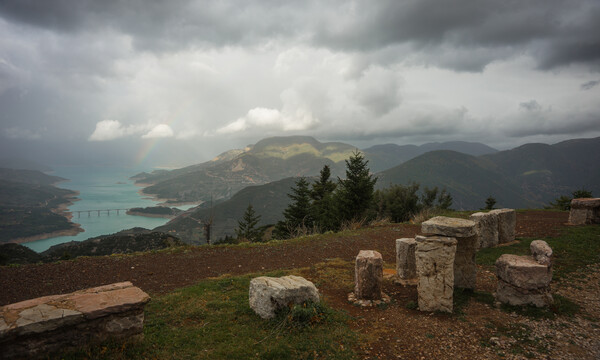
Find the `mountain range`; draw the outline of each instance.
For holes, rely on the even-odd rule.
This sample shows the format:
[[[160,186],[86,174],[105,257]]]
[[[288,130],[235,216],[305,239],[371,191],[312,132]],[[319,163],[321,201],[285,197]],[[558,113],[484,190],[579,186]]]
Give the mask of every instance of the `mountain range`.
[[[246,186],[260,185],[290,177],[317,175],[324,165],[329,165],[333,176],[343,176],[345,172],[345,162],[358,148],[348,144],[336,142],[322,143],[311,137],[305,136],[294,136],[290,137],[275,137],[264,139],[243,149],[230,150],[207,162],[171,171],[159,170],[149,173],[140,173],[131,178],[139,184],[149,185],[143,189],[143,193],[174,202],[200,202],[225,200]],[[427,152],[435,150],[453,150],[472,155],[492,154],[498,151],[480,143],[456,142],[432,143],[419,146],[411,145],[402,146],[393,144],[378,145],[361,151],[370,162],[371,171],[377,172],[393,167]]]
[[[481,144],[464,142],[434,143],[419,146],[379,145],[362,150],[369,162],[369,166],[378,178],[377,187],[384,188],[394,184],[406,185],[415,182],[424,187],[446,188],[454,198],[453,209],[479,209],[485,205],[485,199],[490,196],[496,198],[498,207],[525,208],[540,208],[557,197],[581,188],[600,194],[600,138],[569,140],[554,145],[540,144],[527,144],[511,150],[499,151]],[[310,137],[269,138],[245,149],[227,152],[209,162],[178,170],[135,176],[143,182],[151,179],[157,183],[150,192],[169,184],[184,187],[185,182],[195,183],[195,189],[208,188],[220,178],[227,180],[231,190],[236,174],[256,174],[252,179],[256,182],[266,182],[258,186],[235,185],[243,189],[229,198],[224,192],[211,207],[205,204],[189,211],[156,230],[175,233],[184,241],[203,241],[202,223],[213,218],[213,239],[226,235],[231,235],[248,204],[252,204],[258,214],[262,216],[260,224],[272,224],[281,219],[282,212],[289,202],[287,195],[297,176],[315,176],[325,163],[332,167],[332,174],[343,177],[345,166],[344,160],[357,148],[343,143],[321,143]],[[209,185],[201,183],[208,175],[212,175],[213,182]],[[395,164],[382,171],[386,164]]]

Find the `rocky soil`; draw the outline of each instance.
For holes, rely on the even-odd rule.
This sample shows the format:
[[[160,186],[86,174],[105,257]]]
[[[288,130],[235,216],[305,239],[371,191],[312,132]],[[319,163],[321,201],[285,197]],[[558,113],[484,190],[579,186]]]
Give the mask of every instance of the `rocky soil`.
[[[488,301],[476,301],[472,298],[452,315],[433,313],[422,313],[413,308],[417,298],[415,287],[397,285],[390,279],[384,281],[383,289],[393,300],[387,306],[362,309],[347,302],[347,294],[352,291],[353,273],[353,260],[360,249],[373,249],[382,253],[386,269],[395,268],[395,238],[412,237],[420,231],[419,225],[395,224],[367,229],[359,232],[349,232],[299,240],[281,244],[251,247],[193,247],[136,255],[86,258],[49,264],[0,267],[0,305],[51,294],[58,294],[121,281],[131,281],[152,296],[194,283],[201,279],[226,274],[242,274],[269,270],[302,268],[299,273],[315,283],[330,306],[346,310],[353,317],[352,324],[365,337],[358,351],[363,358],[398,359],[507,359],[543,358],[554,359],[600,359],[600,266],[592,266],[585,270],[585,276],[578,276],[553,284],[553,291],[569,298],[582,307],[582,311],[573,318],[559,316],[552,320],[537,320],[496,308]],[[544,237],[557,235],[565,225],[569,214],[561,212],[530,211],[517,214],[517,237]],[[496,278],[489,268],[479,267],[477,281],[476,293],[489,295],[495,290]]]

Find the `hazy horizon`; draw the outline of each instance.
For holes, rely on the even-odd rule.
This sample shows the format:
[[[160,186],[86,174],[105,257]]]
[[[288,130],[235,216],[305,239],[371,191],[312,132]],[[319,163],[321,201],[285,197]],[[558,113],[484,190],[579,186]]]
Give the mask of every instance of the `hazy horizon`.
[[[27,158],[54,166],[85,164],[120,166],[182,166],[206,161],[225,151],[246,146],[269,136],[310,135],[323,142],[340,141],[362,148],[387,143],[420,145],[431,142],[459,141],[478,142],[503,150],[534,142],[553,144],[567,139],[600,137],[600,2],[592,0],[508,2],[473,0],[449,1],[442,8],[436,0],[278,3],[257,0],[240,3],[194,1],[145,3],[83,0],[30,2],[9,0],[0,2],[0,150],[3,156]]]

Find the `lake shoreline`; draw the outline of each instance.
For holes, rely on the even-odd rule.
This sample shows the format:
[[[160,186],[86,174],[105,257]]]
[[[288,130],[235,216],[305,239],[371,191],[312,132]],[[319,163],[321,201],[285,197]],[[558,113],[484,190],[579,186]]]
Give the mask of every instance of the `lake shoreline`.
[[[47,233],[42,233],[35,235],[10,239],[8,242],[21,244],[51,238],[65,236],[74,236],[85,231],[81,226],[81,225],[72,221],[73,216],[68,207],[72,205],[77,201],[82,200],[77,196],[81,195],[79,191],[67,189],[72,193],[64,196],[63,197],[64,202],[53,208],[49,209],[50,211],[67,219],[71,227],[68,229],[59,230]],[[69,181],[68,178],[64,180],[61,180],[53,184]]]
[[[138,191],[139,195],[147,198],[158,203],[157,205],[162,206],[174,207],[178,206],[191,205],[197,205],[195,206],[201,205],[204,201],[187,201],[189,202],[181,201],[176,201],[176,199],[168,198],[161,198],[154,194],[149,194],[144,192],[144,189],[148,186],[150,186],[154,184],[142,183],[134,183],[135,186],[142,187]]]

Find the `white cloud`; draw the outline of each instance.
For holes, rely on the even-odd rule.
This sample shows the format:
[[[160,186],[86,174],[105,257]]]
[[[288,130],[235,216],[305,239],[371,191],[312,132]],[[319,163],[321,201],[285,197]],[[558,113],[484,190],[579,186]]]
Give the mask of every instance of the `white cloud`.
[[[134,125],[124,126],[117,120],[103,120],[97,123],[94,131],[87,140],[92,141],[105,141],[112,140],[136,133],[142,131],[142,127]]]
[[[271,131],[301,131],[308,130],[314,127],[318,124],[318,119],[314,118],[311,112],[304,108],[296,108],[292,113],[282,112],[276,109],[264,108],[258,107],[248,111],[246,116],[239,118],[235,121],[217,130],[217,133],[224,134],[236,133],[253,129]]]
[[[142,138],[147,139],[162,138],[173,137],[174,133],[172,129],[169,125],[163,124],[159,124],[153,128],[148,132],[142,136]]]

